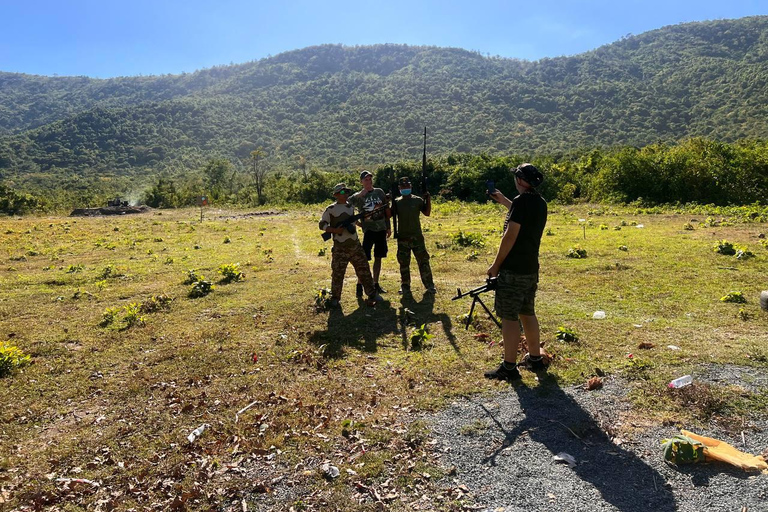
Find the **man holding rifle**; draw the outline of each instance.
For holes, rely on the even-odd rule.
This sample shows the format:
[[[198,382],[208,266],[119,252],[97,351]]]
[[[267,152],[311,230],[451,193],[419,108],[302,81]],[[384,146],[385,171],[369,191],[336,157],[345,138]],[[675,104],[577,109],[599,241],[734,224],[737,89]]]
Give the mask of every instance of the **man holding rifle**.
[[[320,229],[333,236],[333,242],[331,266],[332,267],[331,306],[335,307],[339,305],[347,265],[351,262],[359,281],[368,297],[365,304],[372,306],[383,299],[376,291],[368,262],[359,240],[353,222],[345,226],[345,221],[354,216],[354,208],[346,201],[352,191],[343,183],[338,183],[332,191],[336,202],[328,206],[323,213],[319,225]]]
[[[431,216],[431,203],[430,194],[424,189],[423,198],[412,194],[412,186],[409,177],[401,177],[398,183],[401,196],[394,201],[393,214],[397,216],[398,228],[397,239],[398,243],[397,254],[401,277],[401,286],[400,293],[408,296],[411,292],[411,283],[410,268],[411,254],[412,252],[417,262],[422,282],[428,294],[436,293],[433,277],[429,261],[430,256],[427,251],[420,222],[420,215]]]
[[[543,181],[543,176],[537,168],[528,162],[510,170],[515,176],[515,185],[519,195],[510,200],[497,190],[487,190],[492,199],[509,208],[506,218],[501,243],[495,259],[487,273],[490,278],[497,277],[495,308],[502,321],[502,332],[504,352],[504,359],[497,369],[485,373],[486,378],[513,381],[521,378],[516,362],[521,335],[520,324],[524,330],[529,353],[524,360],[526,367],[534,372],[547,369],[541,356],[539,324],[534,309],[535,296],[537,288],[539,267],[538,259],[540,242],[547,219],[547,204],[536,189]]]
[[[376,293],[387,293],[379,284],[382,261],[387,255],[388,251],[387,239],[392,235],[388,208],[381,208],[387,204],[386,194],[382,189],[373,187],[373,174],[365,169],[360,175],[360,181],[363,188],[349,198],[349,202],[361,213],[371,213],[361,220],[359,224],[363,231],[363,249],[369,263],[373,254],[373,279]],[[363,285],[359,282],[356,289],[356,297],[362,297]]]

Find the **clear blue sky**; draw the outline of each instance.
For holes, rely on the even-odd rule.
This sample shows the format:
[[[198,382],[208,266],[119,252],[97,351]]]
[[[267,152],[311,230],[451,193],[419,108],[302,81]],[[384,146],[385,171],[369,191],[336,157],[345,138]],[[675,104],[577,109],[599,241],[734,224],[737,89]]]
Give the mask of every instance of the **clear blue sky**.
[[[492,55],[530,60],[582,53],[630,34],[637,34],[664,26],[685,22],[768,14],[768,0],[544,0],[510,1],[396,0],[382,1],[360,0],[209,0],[0,0],[0,71],[47,75],[80,75],[106,77],[190,72],[207,67],[256,60],[286,51],[321,44],[366,45],[384,43],[457,47]]]

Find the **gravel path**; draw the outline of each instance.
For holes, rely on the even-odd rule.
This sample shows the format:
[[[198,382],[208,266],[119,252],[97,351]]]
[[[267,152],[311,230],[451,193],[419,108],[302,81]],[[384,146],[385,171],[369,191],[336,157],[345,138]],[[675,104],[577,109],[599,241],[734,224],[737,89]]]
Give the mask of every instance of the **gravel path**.
[[[585,391],[581,387],[561,388],[550,381],[536,387],[521,385],[507,388],[491,396],[471,398],[455,402],[447,409],[429,417],[443,465],[457,469],[445,482],[446,486],[466,485],[479,510],[499,512],[566,511],[681,512],[718,511],[742,512],[768,511],[768,474],[747,473],[722,463],[709,463],[676,468],[664,463],[659,442],[680,432],[674,426],[659,426],[644,430],[630,439],[615,443],[611,435],[627,409],[626,388],[620,380],[608,378],[600,391]],[[752,391],[768,389],[768,370],[715,365],[702,367],[698,379],[742,385]],[[717,430],[695,432],[723,440],[748,453],[758,454],[768,448],[768,419],[754,419],[751,429],[737,439]],[[553,456],[561,452],[572,455],[576,460],[575,467],[553,461]]]

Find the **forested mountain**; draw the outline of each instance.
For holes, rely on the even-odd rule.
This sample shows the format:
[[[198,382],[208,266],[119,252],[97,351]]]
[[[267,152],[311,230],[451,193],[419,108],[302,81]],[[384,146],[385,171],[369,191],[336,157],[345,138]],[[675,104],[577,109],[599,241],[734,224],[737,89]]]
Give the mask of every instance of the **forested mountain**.
[[[82,77],[46,77],[0,73],[0,178],[33,187],[63,180],[181,173],[201,167],[211,157],[222,157],[245,166],[252,149],[264,148],[264,164],[273,169],[296,169],[299,165],[337,170],[419,157],[423,125],[430,128],[429,150],[432,155],[465,152],[496,154],[552,154],[591,147],[638,146],[699,136],[722,141],[768,138],[768,15],[748,18],[676,25],[626,38],[583,54],[530,62],[482,55],[458,49],[388,45],[353,47],[330,45],[307,48],[244,64],[218,67],[189,74],[99,80]]]

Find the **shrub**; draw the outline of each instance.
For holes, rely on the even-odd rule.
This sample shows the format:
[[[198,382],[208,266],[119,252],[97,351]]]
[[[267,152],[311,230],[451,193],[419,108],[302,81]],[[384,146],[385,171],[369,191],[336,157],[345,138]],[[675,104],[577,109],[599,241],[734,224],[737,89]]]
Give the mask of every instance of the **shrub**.
[[[66,270],[66,273],[75,273],[80,272],[84,270],[84,266],[80,264],[76,265],[69,265]]]
[[[232,264],[222,264],[218,269],[218,273],[223,276],[220,282],[223,283],[237,282],[245,279],[245,275],[240,269],[240,263],[234,263]]]
[[[193,283],[192,282],[192,287],[188,294],[189,298],[197,298],[205,296],[212,292],[214,289],[214,287],[210,281],[204,280],[201,275],[201,279]]]
[[[125,323],[127,328],[137,325],[144,325],[145,319],[141,314],[141,304],[137,303],[131,303],[123,307],[124,314],[122,319]]]
[[[579,342],[579,337],[574,330],[564,326],[560,326],[556,333],[556,339],[560,341],[567,342]]]
[[[485,242],[484,238],[481,234],[471,233],[464,233],[460,231],[452,237],[453,242],[458,245],[464,247],[485,247]]]
[[[323,288],[317,290],[315,297],[314,306],[316,312],[327,310],[329,308],[331,299],[331,292],[328,288]]]
[[[7,376],[17,369],[27,365],[31,362],[31,356],[25,354],[17,347],[9,343],[11,342],[0,342],[0,378]]]
[[[720,254],[727,255],[736,255],[736,250],[732,243],[726,240],[720,240],[715,243],[714,247],[714,251]]]
[[[192,284],[196,282],[200,281],[204,279],[202,275],[198,274],[196,270],[195,269],[191,269],[187,271],[187,272],[185,280],[184,279],[183,284]]]
[[[694,226],[689,222],[684,224],[682,229],[685,230],[694,230]]]
[[[567,254],[566,252],[566,257],[577,259],[582,259],[587,257],[587,251],[579,246],[576,246],[569,248]]]
[[[170,304],[173,299],[167,295],[162,294],[160,295],[154,295],[144,301],[140,304],[139,309],[141,313],[152,313],[161,310],[165,310],[170,308]]]
[[[731,303],[745,303],[747,302],[742,292],[733,291],[720,298],[720,302]]]
[[[412,333],[410,337],[411,347],[415,350],[419,350],[423,348],[425,342],[435,336],[430,334],[429,333],[426,324],[422,324],[421,326],[415,329]]]
[[[102,320],[99,325],[105,327],[115,322],[115,320],[121,308],[112,308],[108,307],[102,314]]]

